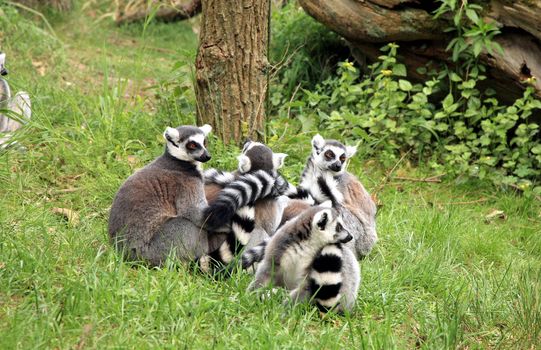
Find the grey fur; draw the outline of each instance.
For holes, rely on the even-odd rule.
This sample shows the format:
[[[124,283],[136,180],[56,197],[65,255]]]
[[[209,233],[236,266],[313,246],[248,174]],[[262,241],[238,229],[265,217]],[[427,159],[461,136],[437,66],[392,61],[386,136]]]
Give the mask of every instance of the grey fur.
[[[131,175],[120,188],[112,204],[109,221],[109,234],[112,242],[118,250],[124,253],[126,259],[133,261],[141,260],[151,265],[162,265],[169,254],[173,254],[178,259],[185,261],[194,259],[218,247],[224,239],[222,235],[208,236],[206,231],[201,228],[201,211],[207,204],[204,193],[202,176],[199,170],[199,160],[205,154],[209,157],[206,149],[202,144],[196,153],[180,150],[176,153],[188,157],[189,153],[194,155],[191,161],[178,159],[170,153],[171,147],[184,147],[192,135],[201,141],[211,128],[207,126],[196,128],[189,126],[182,126],[175,129],[168,128],[164,136],[175,136],[168,139],[165,153],[148,165]]]

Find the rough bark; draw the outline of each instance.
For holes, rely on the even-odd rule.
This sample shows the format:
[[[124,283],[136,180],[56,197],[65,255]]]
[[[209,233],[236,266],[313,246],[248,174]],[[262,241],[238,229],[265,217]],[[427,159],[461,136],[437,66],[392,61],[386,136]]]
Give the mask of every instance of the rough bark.
[[[125,3],[121,1],[117,1],[117,6],[115,14],[115,23],[119,24],[134,22],[143,20],[152,15],[156,7],[158,8],[154,15],[156,19],[169,22],[170,21],[178,21],[191,18],[195,16],[201,12],[202,8],[201,0],[192,0],[188,2],[176,0],[167,1],[155,0],[151,2],[147,0],[132,0]]]
[[[196,79],[197,119],[199,124],[207,123],[212,125],[216,134],[226,142],[234,141],[238,143],[246,136],[257,140],[264,131],[265,100],[267,88],[267,75],[268,65],[267,56],[269,1],[245,0],[208,0],[203,2],[203,17],[201,25],[199,48],[196,60]]]
[[[403,1],[390,1],[374,0],[370,1],[342,0],[298,0],[302,7],[313,17],[347,39],[374,42],[405,41],[435,39],[443,38],[442,23],[433,20],[430,14],[423,9],[411,8],[401,9],[397,11],[387,8],[393,4],[400,5]]]
[[[434,9],[434,2],[422,0],[324,0],[298,0],[304,9],[313,17],[348,40],[355,50],[356,56],[362,60],[366,58],[374,60],[381,54],[377,48],[388,42],[398,42],[401,47],[400,52],[409,68],[412,78],[423,79],[414,69],[432,60],[440,62],[450,63],[449,54],[444,50],[450,38],[445,35],[444,30],[450,24],[432,19],[431,13]],[[521,95],[525,79],[533,76],[539,78],[532,83],[541,97],[541,20],[541,1],[523,0],[514,1],[492,0],[487,8],[486,19],[496,22],[503,32],[495,39],[504,49],[504,53],[491,55],[485,52],[481,56],[482,61],[489,67],[489,84],[497,90],[499,95],[506,101]]]
[[[490,10],[487,16],[491,18],[505,26],[519,28],[529,33],[541,41],[541,1],[535,0],[520,0],[516,1],[496,0],[491,0],[489,8]]]

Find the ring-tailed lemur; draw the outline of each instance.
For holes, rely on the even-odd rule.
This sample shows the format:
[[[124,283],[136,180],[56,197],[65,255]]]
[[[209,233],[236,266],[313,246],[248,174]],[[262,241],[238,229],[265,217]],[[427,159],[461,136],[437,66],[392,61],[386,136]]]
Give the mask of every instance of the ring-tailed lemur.
[[[283,207],[276,197],[285,191],[286,181],[278,174],[277,170],[282,167],[286,154],[273,152],[269,147],[261,143],[249,141],[244,146],[242,152],[238,157],[239,162],[238,171],[231,173],[226,173],[212,169],[205,171],[205,188],[209,205],[209,213],[211,213],[215,203],[227,203],[231,213],[235,206],[239,207],[233,214],[230,221],[228,221],[229,214],[215,216],[221,219],[219,229],[211,225],[215,230],[228,232],[224,243],[215,251],[200,259],[200,266],[203,271],[210,271],[211,265],[215,267],[227,265],[246,247],[250,248],[260,243],[276,231]],[[218,207],[220,211],[222,207]]]
[[[346,247],[347,242],[330,244],[325,245],[316,255],[308,269],[308,277],[307,282],[295,289],[291,294],[291,299],[300,301],[309,299],[315,303],[319,310],[325,312],[331,309],[338,312],[351,311],[355,304],[361,280],[360,268],[359,263],[352,249]],[[265,255],[270,239],[268,239],[257,246],[245,251],[242,256],[242,268],[247,269],[256,263],[261,261]],[[309,211],[314,206],[311,206],[302,213]],[[288,223],[294,222],[298,216],[290,221]]]
[[[5,66],[5,53],[0,52],[0,133],[5,133],[5,135],[0,137],[0,145],[5,145],[12,136],[10,133],[15,131],[21,127],[23,123],[31,119],[31,105],[28,93],[24,92],[19,92],[14,96],[11,95],[9,84],[1,77],[9,74]],[[10,114],[4,115],[1,110],[6,110]],[[18,120],[13,119],[14,117]]]
[[[128,260],[142,260],[151,265],[162,265],[170,253],[177,258],[184,261],[189,261],[209,253],[217,248],[224,239],[218,235],[208,235],[206,230],[202,228],[202,211],[207,205],[204,192],[200,163],[208,161],[211,157],[206,148],[206,137],[212,129],[208,124],[201,127],[181,126],[177,128],[167,128],[164,133],[166,144],[164,154],[129,177],[120,188],[113,202],[109,219],[109,235],[116,248],[123,252]]]
[[[356,146],[346,146],[337,140],[325,140],[318,134],[312,138],[312,153],[308,159],[298,187],[296,193],[289,195],[293,198],[313,199],[317,204],[330,199],[334,207],[340,211],[347,229],[354,235],[354,240],[349,244],[359,257],[364,257],[369,253],[377,241],[376,223],[375,219],[376,213],[376,206],[369,194],[359,180],[352,174],[345,170],[345,164],[356,152]],[[283,215],[284,219],[293,217],[309,205],[297,200],[293,200],[285,207]]]
[[[326,202],[318,206],[311,207],[306,210],[280,228],[273,237],[258,247],[266,245],[263,261],[257,269],[255,277],[247,290],[253,290],[263,287],[271,283],[275,286],[281,286],[291,291],[290,296],[292,302],[312,301],[322,310],[334,309],[339,311],[351,309],[355,301],[360,280],[360,274],[357,262],[352,252],[347,249],[340,249],[340,245],[349,241],[353,238],[343,227],[338,211],[330,208],[331,204]]]

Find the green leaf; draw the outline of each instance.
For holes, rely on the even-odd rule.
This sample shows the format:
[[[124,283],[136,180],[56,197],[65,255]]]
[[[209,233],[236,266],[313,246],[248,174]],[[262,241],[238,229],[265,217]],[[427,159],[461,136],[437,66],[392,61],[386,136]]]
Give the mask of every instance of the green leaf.
[[[450,75],[450,79],[455,82],[461,82],[462,80],[462,79],[459,75],[454,72],[451,72]]]
[[[536,145],[538,146],[533,147],[531,150],[532,153],[535,154],[541,154],[541,145]]]
[[[442,102],[442,103],[444,110],[446,110],[453,104],[454,100],[453,95],[450,93],[449,93]]]
[[[408,91],[412,90],[413,86],[412,85],[409,81],[401,79],[400,79],[398,83],[399,83],[399,88],[404,91]]]
[[[483,48],[483,42],[480,40],[478,40],[474,42],[473,47],[473,53],[475,57],[478,57],[481,52]]]
[[[407,75],[406,68],[404,64],[396,64],[393,68],[392,70],[394,75],[397,76],[401,76],[406,77]]]
[[[473,9],[469,8],[470,9],[466,9],[465,14],[466,12],[466,15],[472,22],[477,24],[479,22],[479,18],[477,14]]]

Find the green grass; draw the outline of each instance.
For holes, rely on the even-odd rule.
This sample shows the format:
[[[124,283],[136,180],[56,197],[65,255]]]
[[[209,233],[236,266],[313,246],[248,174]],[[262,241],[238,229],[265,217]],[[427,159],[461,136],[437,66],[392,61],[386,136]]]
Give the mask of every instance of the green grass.
[[[139,25],[117,28],[106,20],[98,22],[84,11],[53,22],[59,41],[34,28],[32,23],[1,6],[6,16],[0,16],[0,45],[8,54],[11,85],[31,92],[35,110],[32,122],[18,134],[19,146],[0,152],[0,348],[272,348],[397,348],[404,349],[477,348],[534,349],[541,343],[541,206],[537,200],[499,191],[484,183],[447,179],[440,184],[389,181],[377,195],[382,205],[377,218],[380,241],[370,256],[361,262],[363,280],[356,309],[351,315],[322,317],[313,308],[303,305],[287,311],[281,304],[284,293],[263,301],[245,292],[251,276],[241,273],[226,281],[216,281],[193,272],[189,267],[149,269],[123,263],[108,243],[106,228],[109,206],[118,187],[127,176],[162,152],[161,134],[165,126],[193,122],[193,92],[188,88],[197,41],[188,23]],[[289,153],[285,174],[293,178],[299,174],[309,148],[308,138],[292,136],[291,130],[282,137],[269,138],[275,150]],[[355,159],[350,168],[371,191],[379,186],[383,172],[371,160]],[[210,165],[230,168],[234,166],[234,150],[212,141],[211,152],[225,156]],[[79,222],[69,222],[53,212],[53,208],[68,208],[79,214]],[[485,222],[485,216],[494,209],[503,210],[508,218]],[[398,170],[400,175],[423,176],[422,171],[405,166]],[[42,77],[36,67],[45,67]]]

